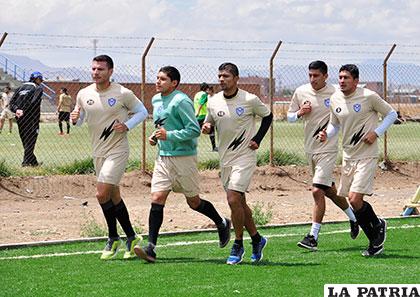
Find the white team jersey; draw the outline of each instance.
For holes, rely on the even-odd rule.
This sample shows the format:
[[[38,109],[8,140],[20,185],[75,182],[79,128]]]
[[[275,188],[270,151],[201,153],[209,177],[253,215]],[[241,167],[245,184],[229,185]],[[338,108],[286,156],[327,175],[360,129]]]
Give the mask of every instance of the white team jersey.
[[[310,101],[312,109],[311,112],[302,116],[304,123],[304,135],[305,139],[304,144],[305,153],[313,154],[327,152],[337,152],[338,148],[338,134],[326,142],[320,142],[317,138],[318,133],[327,127],[330,117],[330,97],[336,90],[332,85],[328,84],[323,88],[319,90],[314,90],[310,84],[305,84],[296,89],[291,100],[288,112],[297,112],[306,101]]]
[[[394,109],[376,93],[368,89],[358,87],[353,94],[346,96],[340,91],[338,91],[332,95],[330,108],[331,110],[331,124],[336,126],[340,125],[342,129],[343,139],[343,158],[347,160],[355,160],[378,157],[378,140],[371,144],[367,144],[362,140],[368,131],[373,131],[377,128],[379,119],[378,112],[385,116]]]
[[[132,91],[116,83],[112,83],[105,91],[98,91],[94,83],[79,91],[77,95],[76,104],[81,107],[81,111],[85,113],[85,119],[88,125],[93,151],[93,157],[106,157],[112,154],[130,151],[127,136],[127,132],[120,133],[113,130],[113,125],[118,122],[124,123],[128,118],[129,111],[133,110],[139,100]]]
[[[239,89],[237,95],[230,99],[226,99],[221,91],[216,94],[208,101],[207,110],[207,114],[205,122],[210,122],[217,130],[219,149],[220,163],[221,167],[231,166],[247,160],[252,162],[256,162],[256,151],[249,148],[250,141],[255,136],[256,132],[255,124],[256,120],[256,116],[265,117],[269,115],[270,111],[261,101],[256,95],[247,92],[243,90]]]

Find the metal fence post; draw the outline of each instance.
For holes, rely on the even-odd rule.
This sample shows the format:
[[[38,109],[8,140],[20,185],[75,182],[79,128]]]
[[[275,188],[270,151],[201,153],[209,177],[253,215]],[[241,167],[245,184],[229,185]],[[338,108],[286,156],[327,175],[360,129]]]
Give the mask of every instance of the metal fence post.
[[[8,34],[7,32],[4,32],[0,40],[0,49],[2,45]]]
[[[141,99],[145,104],[145,97],[146,75],[146,57],[155,39],[156,38],[152,37],[147,46],[142,56],[142,73],[141,94]],[[142,141],[142,172],[145,173],[146,171],[146,119],[142,124],[142,134],[143,138]]]
[[[270,59],[269,66],[270,70],[269,85],[269,98],[270,110],[273,115],[273,105],[274,87],[273,66],[273,62],[276,55],[283,41],[279,41]],[[270,128],[270,145],[269,164],[271,166],[273,166],[274,145],[274,124],[273,122]]]
[[[387,101],[387,63],[396,46],[396,44],[393,44],[390,50],[384,60],[383,65],[383,96],[385,101]],[[384,138],[384,161],[387,162],[389,161],[388,157],[387,144],[388,139],[387,138],[387,134],[385,131]]]

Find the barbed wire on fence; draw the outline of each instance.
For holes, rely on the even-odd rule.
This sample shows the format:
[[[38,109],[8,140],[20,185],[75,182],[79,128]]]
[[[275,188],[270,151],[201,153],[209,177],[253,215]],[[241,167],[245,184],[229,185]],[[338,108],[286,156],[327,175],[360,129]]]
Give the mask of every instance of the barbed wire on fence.
[[[171,64],[179,68],[182,78],[180,89],[193,97],[201,82],[208,82],[218,90],[217,68],[220,63],[228,61],[234,62],[239,65],[241,76],[241,87],[260,96],[266,104],[270,103],[270,77],[269,61],[278,41],[214,40],[179,38],[161,38],[157,37],[147,57],[145,68],[146,80],[144,101],[151,112],[150,100],[154,93],[154,82],[158,69],[165,64]],[[285,152],[304,162],[302,124],[291,125],[284,120],[290,98],[297,86],[307,83],[307,66],[309,62],[320,59],[325,60],[329,66],[329,82],[337,84],[338,68],[345,63],[358,63],[361,74],[361,83],[382,95],[384,86],[383,61],[393,44],[357,43],[344,43],[284,41],[274,61],[273,94],[273,110],[275,114],[274,133],[274,149]],[[142,72],[140,58],[150,38],[138,36],[74,35],[11,33],[0,52],[15,54],[30,51],[64,60],[71,55],[83,53],[87,65],[93,55],[93,51],[110,53],[114,57],[116,64],[113,79],[132,89],[140,99],[141,91]],[[400,125],[391,128],[388,141],[389,157],[393,160],[420,160],[419,151],[415,149],[420,141],[419,124],[416,119],[420,118],[420,58],[420,45],[414,44],[396,45],[398,46],[388,62],[388,72],[387,77],[388,95],[386,99],[398,110],[406,121]],[[82,160],[90,157],[88,134],[85,127],[79,128],[72,127],[68,138],[57,135],[58,131],[56,108],[57,103],[44,100],[42,121],[36,150],[47,166],[64,166],[76,160]],[[56,92],[62,87],[66,87],[74,100],[78,91],[91,81],[89,65],[84,66],[48,67],[42,69],[48,85]],[[0,152],[10,166],[19,167],[23,151],[16,130],[10,137],[0,133]],[[138,162],[146,162],[151,165],[156,155],[155,149],[147,146],[146,160],[141,160],[142,152],[142,134],[140,126],[130,133],[131,159],[133,166],[138,166]],[[206,162],[218,159],[217,154],[211,153],[208,138],[201,136],[199,140],[199,161]],[[269,148],[269,140],[267,136],[262,144],[261,157]],[[151,133],[153,127],[149,121],[146,126],[147,133]],[[28,65],[25,69],[27,73],[37,69]],[[97,40],[96,47],[91,43],[93,39]]]

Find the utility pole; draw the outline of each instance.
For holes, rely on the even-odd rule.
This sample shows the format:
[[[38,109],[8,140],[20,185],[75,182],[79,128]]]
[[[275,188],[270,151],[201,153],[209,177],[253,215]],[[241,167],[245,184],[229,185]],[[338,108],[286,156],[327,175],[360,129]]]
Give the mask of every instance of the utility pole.
[[[97,47],[98,39],[93,39],[93,45],[94,57],[98,56],[97,55]]]

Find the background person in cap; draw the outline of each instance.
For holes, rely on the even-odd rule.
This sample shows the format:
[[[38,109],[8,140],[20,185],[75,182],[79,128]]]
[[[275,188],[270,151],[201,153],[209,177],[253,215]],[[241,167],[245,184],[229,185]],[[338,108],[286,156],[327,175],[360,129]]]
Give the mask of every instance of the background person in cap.
[[[42,86],[40,86],[43,80],[43,75],[39,72],[33,72],[30,77],[30,80],[17,89],[10,101],[9,106],[11,111],[15,113],[20,136],[24,150],[24,154],[22,166],[39,166],[38,162],[34,153],[33,154],[39,131],[40,109],[43,92]]]

